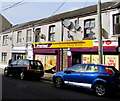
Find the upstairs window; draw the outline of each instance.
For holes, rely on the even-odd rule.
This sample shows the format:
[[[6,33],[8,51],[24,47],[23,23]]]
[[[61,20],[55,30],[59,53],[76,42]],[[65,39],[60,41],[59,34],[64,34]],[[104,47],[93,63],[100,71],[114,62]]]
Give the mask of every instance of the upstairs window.
[[[35,31],[35,42],[40,42],[40,38],[41,28],[37,28]]]
[[[30,29],[31,30],[27,30],[27,35],[26,40],[27,42],[31,42],[32,40],[32,30]]]
[[[22,41],[22,31],[19,31],[17,34],[17,43],[23,42]]]
[[[4,35],[6,36],[3,36],[3,45],[7,45],[8,43],[8,35]]]
[[[55,40],[55,25],[53,25],[49,27],[49,41],[54,42]]]
[[[7,57],[7,53],[2,53],[2,61],[6,61]]]
[[[116,34],[120,34],[120,13],[113,16],[113,24],[114,36]]]
[[[95,19],[88,19],[90,20],[85,20],[84,25],[84,38],[95,38]]]

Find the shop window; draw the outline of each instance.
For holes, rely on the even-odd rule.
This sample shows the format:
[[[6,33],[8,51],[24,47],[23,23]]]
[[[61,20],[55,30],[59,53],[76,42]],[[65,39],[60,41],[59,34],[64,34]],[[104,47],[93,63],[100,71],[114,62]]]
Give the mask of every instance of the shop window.
[[[27,35],[26,40],[27,42],[31,42],[32,40],[32,30],[30,29],[28,30],[27,31]]]
[[[22,31],[19,31],[17,34],[17,43],[23,42],[22,41]]]
[[[2,61],[6,61],[7,57],[7,53],[2,53]]]
[[[55,25],[53,25],[49,27],[49,41],[54,42],[55,40]]]
[[[35,31],[35,42],[39,42],[40,40],[40,38],[41,28],[37,28]]]
[[[57,59],[56,55],[37,55],[36,53],[35,58],[35,60],[37,60],[41,61],[44,67],[45,73],[51,73],[52,74],[56,72],[56,59]]]
[[[3,36],[3,45],[7,45],[8,43],[8,35],[4,35],[6,36]]]
[[[95,39],[95,19],[91,19],[89,20],[85,20],[84,25],[84,38],[87,39]]]
[[[113,24],[114,28],[113,26],[114,34],[115,35],[116,34],[120,34],[120,13],[113,16],[114,21],[113,19]]]

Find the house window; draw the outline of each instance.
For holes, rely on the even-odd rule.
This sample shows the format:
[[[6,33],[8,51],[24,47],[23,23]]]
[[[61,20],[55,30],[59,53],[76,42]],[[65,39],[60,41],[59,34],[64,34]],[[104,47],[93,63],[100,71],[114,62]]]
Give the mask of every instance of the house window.
[[[27,30],[27,35],[26,40],[27,42],[31,42],[32,40],[32,30],[30,29],[31,30]]]
[[[120,13],[113,16],[114,21],[113,19],[113,24],[114,28],[113,26],[114,34],[115,35],[116,34],[120,34]]]
[[[17,34],[17,43],[23,42],[22,41],[22,31],[19,31]]]
[[[3,36],[3,45],[7,45],[8,43],[8,35],[4,35],[6,36]]]
[[[53,25],[49,27],[49,41],[50,41],[54,42],[55,40],[55,25]]]
[[[95,19],[91,19],[89,20],[85,20],[84,27],[84,38],[95,38]]]
[[[2,53],[2,61],[6,61],[7,57],[7,53]]]
[[[40,41],[40,37],[41,29],[39,28],[38,27],[35,31],[35,42],[39,42]]]

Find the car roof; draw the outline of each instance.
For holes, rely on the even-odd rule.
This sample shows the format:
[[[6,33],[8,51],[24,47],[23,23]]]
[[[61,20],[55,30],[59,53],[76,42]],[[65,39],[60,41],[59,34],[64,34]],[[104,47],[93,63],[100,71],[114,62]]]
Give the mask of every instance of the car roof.
[[[18,59],[16,60],[20,60],[31,61],[37,61],[39,60],[35,60],[25,59]]]
[[[108,65],[98,64],[91,64],[85,63],[83,64],[76,64],[79,65],[89,65],[100,66],[106,66]]]

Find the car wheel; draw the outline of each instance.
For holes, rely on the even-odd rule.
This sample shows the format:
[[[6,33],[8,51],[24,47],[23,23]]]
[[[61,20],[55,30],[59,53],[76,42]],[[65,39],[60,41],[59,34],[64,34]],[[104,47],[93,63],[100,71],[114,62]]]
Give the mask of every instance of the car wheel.
[[[105,96],[106,94],[106,88],[104,84],[96,84],[94,90],[96,94],[96,95],[101,96]]]
[[[24,72],[21,72],[20,75],[20,79],[23,80],[25,79],[25,75]]]
[[[60,88],[64,87],[63,86],[63,81],[61,77],[57,77],[56,79],[55,77],[54,85],[55,83],[55,87]]]
[[[6,68],[4,71],[4,76],[9,76],[8,70]]]

